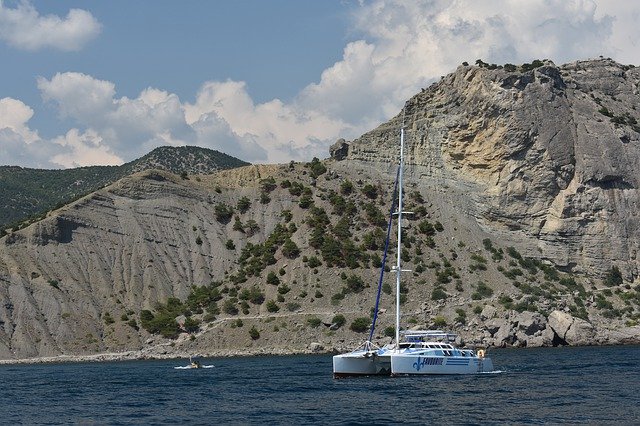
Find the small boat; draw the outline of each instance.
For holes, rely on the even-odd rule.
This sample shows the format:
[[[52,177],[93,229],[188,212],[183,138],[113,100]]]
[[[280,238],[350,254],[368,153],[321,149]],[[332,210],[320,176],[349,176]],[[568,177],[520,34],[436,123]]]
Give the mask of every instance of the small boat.
[[[333,356],[333,377],[382,375],[471,374],[490,372],[494,369],[491,359],[486,357],[484,350],[457,349],[454,345],[457,335],[438,330],[416,331],[406,331],[400,334],[400,304],[401,272],[411,272],[401,267],[402,231],[402,219],[404,214],[412,214],[403,210],[404,131],[404,109],[400,137],[400,157],[393,194],[393,200],[390,214],[374,312],[368,340],[360,347],[351,352]],[[392,224],[393,216],[397,216],[397,254],[396,265],[391,268],[396,274],[395,338],[393,342],[381,348],[372,343],[377,316]]]
[[[176,369],[207,369],[212,368],[215,366],[213,365],[205,365],[201,364],[199,360],[194,360],[191,356],[189,359],[189,365],[185,366],[177,366],[173,368]]]

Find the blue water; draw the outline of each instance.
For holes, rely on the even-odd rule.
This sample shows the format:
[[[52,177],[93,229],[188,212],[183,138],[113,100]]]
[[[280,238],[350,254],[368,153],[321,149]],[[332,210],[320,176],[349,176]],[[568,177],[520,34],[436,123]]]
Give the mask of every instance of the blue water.
[[[203,370],[174,370],[174,366],[185,365],[186,361],[139,361],[135,362],[0,366],[0,423],[5,424],[255,424],[383,424],[396,422],[422,424],[491,424],[496,423],[529,424],[549,423],[640,424],[640,346],[628,347],[519,349],[490,351],[494,364],[503,373],[472,376],[332,379],[331,356],[307,356],[206,359],[204,364],[214,364],[215,368]]]

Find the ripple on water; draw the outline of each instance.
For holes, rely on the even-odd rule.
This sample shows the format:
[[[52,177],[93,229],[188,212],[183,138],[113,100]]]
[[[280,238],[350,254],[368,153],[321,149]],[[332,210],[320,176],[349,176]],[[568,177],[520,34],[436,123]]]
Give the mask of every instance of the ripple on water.
[[[640,410],[634,402],[640,392],[640,347],[526,349],[490,351],[494,364],[502,373],[448,377],[376,377],[332,380],[330,356],[253,357],[204,360],[217,367],[204,370],[174,370],[173,366],[185,364],[178,361],[148,361],[92,364],[88,363],[28,366],[0,366],[0,417],[3,423],[17,424],[118,423],[175,423],[186,424],[239,423],[297,424],[306,423],[338,424],[397,423],[419,424],[434,423],[512,423],[523,424],[560,423],[640,423]]]

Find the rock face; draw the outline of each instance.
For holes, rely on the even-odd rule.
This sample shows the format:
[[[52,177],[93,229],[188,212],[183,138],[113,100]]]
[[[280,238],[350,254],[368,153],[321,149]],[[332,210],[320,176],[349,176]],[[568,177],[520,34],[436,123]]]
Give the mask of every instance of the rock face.
[[[347,157],[349,148],[349,144],[343,139],[339,139],[332,145],[329,150],[331,158],[332,158],[338,161],[342,160]]]
[[[548,317],[549,326],[555,334],[554,338],[560,344],[566,344],[574,346],[585,345],[592,343],[594,335],[594,329],[593,325],[586,321],[579,318],[575,318],[567,313],[559,311],[553,311]]]
[[[407,173],[422,181],[457,192],[460,197],[471,201],[469,213],[494,234],[511,241],[524,250],[537,251],[555,264],[576,272],[601,275],[613,265],[618,265],[627,280],[634,280],[638,275],[638,259],[640,220],[639,170],[640,164],[640,68],[633,68],[605,59],[570,63],[559,67],[550,62],[530,71],[479,68],[475,66],[463,66],[408,101],[404,110],[410,169]],[[403,113],[393,119],[350,143],[348,159],[369,162],[384,162],[397,157],[397,135]]]

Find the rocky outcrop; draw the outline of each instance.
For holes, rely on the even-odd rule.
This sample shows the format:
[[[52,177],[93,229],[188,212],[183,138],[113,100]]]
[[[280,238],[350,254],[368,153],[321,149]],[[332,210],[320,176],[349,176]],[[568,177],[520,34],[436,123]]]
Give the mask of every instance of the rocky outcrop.
[[[594,342],[594,328],[592,324],[582,319],[574,317],[568,313],[555,310],[549,316],[548,321],[548,325],[554,334],[553,340],[556,345],[573,345],[571,346],[587,345]]]
[[[343,139],[338,139],[334,144],[330,146],[329,151],[331,158],[336,159],[334,160],[341,161],[347,157],[349,148],[349,144]]]
[[[542,66],[528,71],[463,66],[408,101],[403,112],[393,119],[350,143],[348,159],[366,162],[383,162],[397,158],[397,135],[402,119],[406,121],[407,175],[435,188],[446,187],[461,199],[470,201],[468,213],[493,234],[515,245],[532,256],[545,258],[564,269],[600,277],[613,265],[618,265],[627,280],[633,281],[639,275],[639,249],[640,213],[636,207],[640,202],[638,170],[640,166],[640,69],[602,59],[576,62],[560,66],[548,61]]]
[[[552,331],[548,327],[547,318],[538,313],[525,311],[521,313],[512,312],[505,315],[507,316],[492,319],[484,324],[485,334],[485,339],[483,343],[490,346],[503,347],[529,347],[552,346]]]

